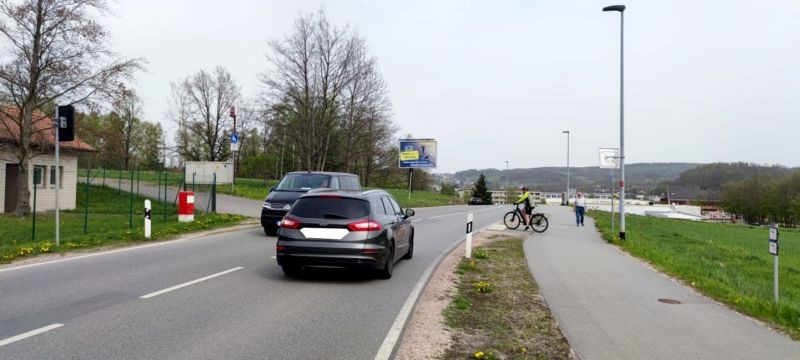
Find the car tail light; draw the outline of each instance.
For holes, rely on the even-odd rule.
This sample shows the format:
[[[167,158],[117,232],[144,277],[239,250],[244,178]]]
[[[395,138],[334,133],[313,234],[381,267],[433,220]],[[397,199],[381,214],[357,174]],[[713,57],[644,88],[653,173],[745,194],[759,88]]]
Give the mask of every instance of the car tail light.
[[[375,254],[379,252],[379,250],[377,249],[365,249],[364,251],[363,249],[363,254]]]
[[[281,251],[285,251],[285,246],[281,245],[276,245],[276,251],[281,252]]]
[[[301,225],[301,224],[298,220],[288,217],[284,217],[281,222],[281,228],[288,229],[299,229]]]
[[[371,220],[363,220],[361,221],[354,222],[347,225],[350,231],[374,231],[381,230],[382,226],[378,222]]]

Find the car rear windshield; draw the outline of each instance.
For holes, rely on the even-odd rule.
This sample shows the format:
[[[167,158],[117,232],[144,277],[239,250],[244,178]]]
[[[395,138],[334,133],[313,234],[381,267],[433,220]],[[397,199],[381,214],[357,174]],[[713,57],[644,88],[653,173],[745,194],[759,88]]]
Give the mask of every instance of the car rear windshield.
[[[298,200],[291,210],[291,214],[298,217],[311,218],[338,219],[351,219],[362,218],[368,216],[370,209],[369,202],[365,200],[335,197],[306,197]]]
[[[290,191],[305,191],[318,188],[326,188],[330,186],[330,176],[321,174],[287,174],[277,186],[275,190]]]

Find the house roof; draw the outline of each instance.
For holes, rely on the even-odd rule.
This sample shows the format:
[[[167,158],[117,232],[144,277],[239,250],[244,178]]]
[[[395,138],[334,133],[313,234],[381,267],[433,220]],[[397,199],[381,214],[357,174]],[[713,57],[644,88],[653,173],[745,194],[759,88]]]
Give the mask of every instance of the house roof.
[[[20,130],[18,121],[16,120],[19,116],[19,109],[11,106],[0,106],[0,141],[4,142],[8,142],[15,145],[20,143]],[[31,142],[33,146],[54,146],[55,140],[53,129],[53,120],[40,111],[34,111],[33,118]],[[92,152],[96,150],[95,149],[75,136],[74,141],[60,141],[60,149],[79,151]]]

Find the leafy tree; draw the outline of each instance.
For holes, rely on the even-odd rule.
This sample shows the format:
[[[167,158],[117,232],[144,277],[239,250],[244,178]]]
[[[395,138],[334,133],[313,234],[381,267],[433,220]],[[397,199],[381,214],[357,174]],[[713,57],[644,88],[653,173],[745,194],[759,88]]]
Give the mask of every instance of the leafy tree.
[[[454,196],[456,195],[455,189],[455,185],[453,184],[445,183],[441,183],[441,194],[445,195]]]
[[[484,204],[492,204],[492,199],[491,192],[489,192],[487,187],[485,175],[481,173],[478,178],[476,182],[472,191],[473,197],[477,197],[481,198]]]

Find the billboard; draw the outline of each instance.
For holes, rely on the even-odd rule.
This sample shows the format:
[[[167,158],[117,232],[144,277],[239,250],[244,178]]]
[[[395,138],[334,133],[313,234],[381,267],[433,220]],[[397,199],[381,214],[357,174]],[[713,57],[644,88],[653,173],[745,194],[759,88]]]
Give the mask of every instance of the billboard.
[[[432,139],[401,139],[399,142],[399,168],[436,168],[436,158],[437,142]]]

